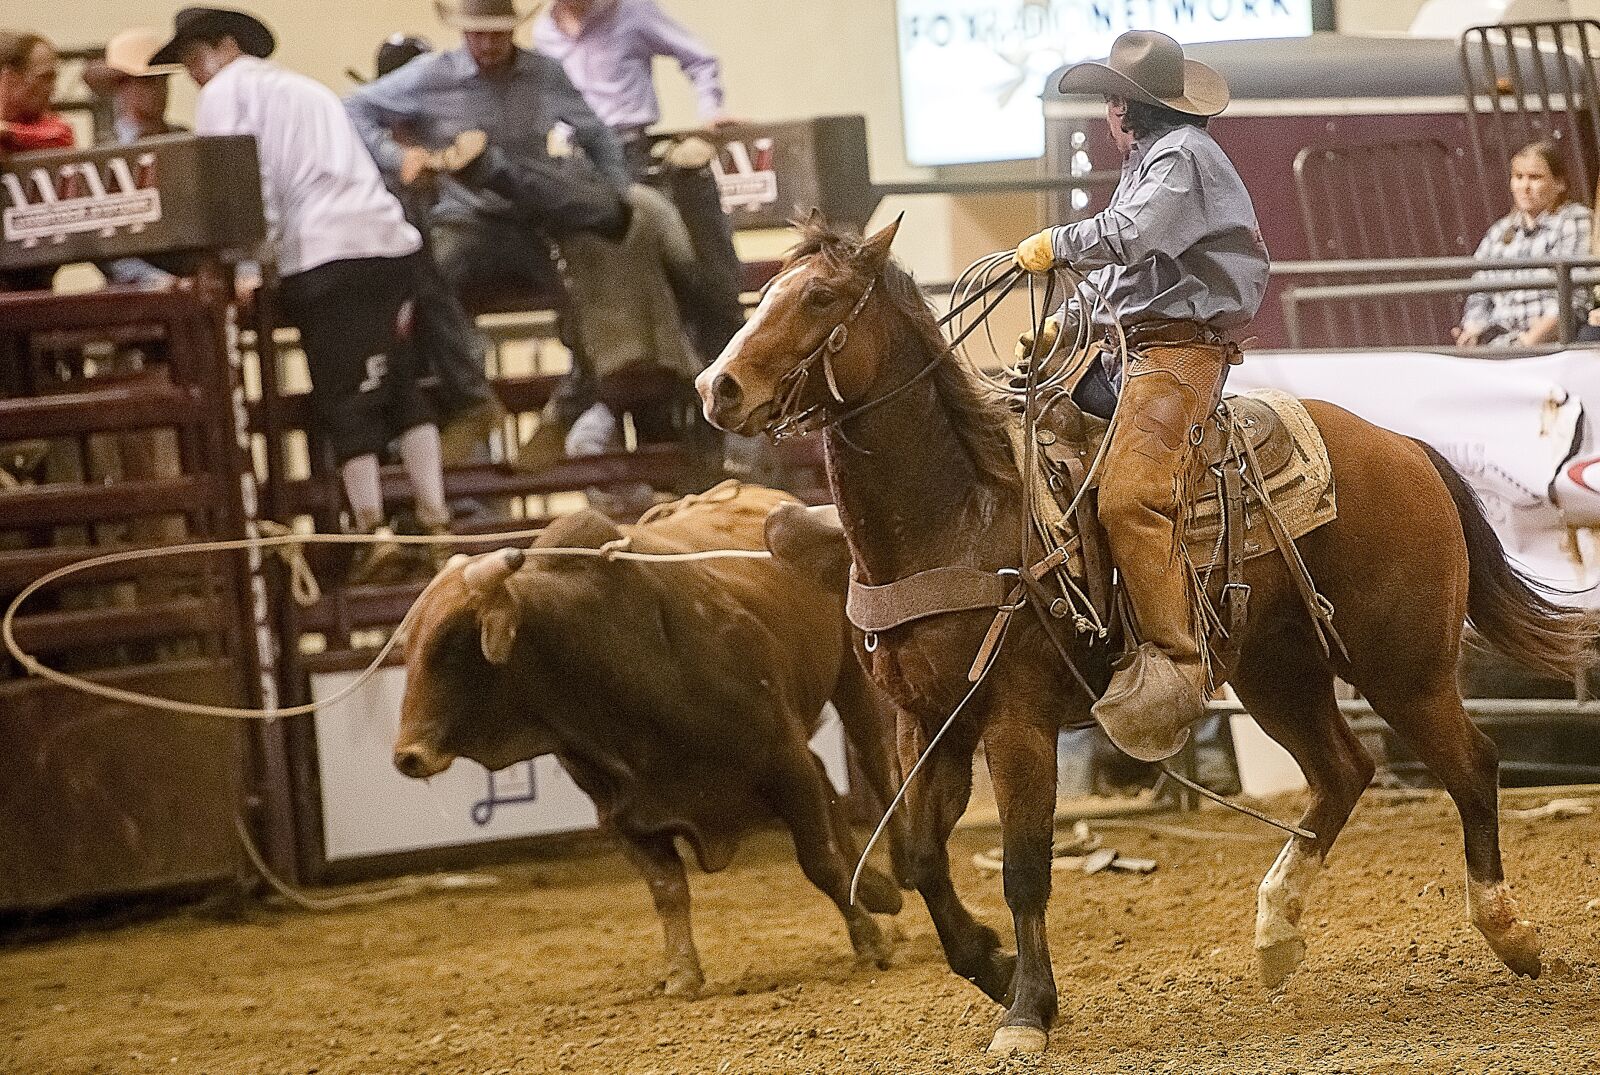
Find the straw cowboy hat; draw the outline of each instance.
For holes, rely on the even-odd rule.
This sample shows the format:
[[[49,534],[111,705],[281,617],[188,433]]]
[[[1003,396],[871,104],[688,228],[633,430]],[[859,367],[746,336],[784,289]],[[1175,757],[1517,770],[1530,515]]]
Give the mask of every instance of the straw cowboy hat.
[[[104,57],[90,62],[83,71],[82,78],[92,91],[99,96],[109,95],[124,80],[166,76],[181,70],[181,65],[175,64],[152,65],[150,61],[163,44],[166,35],[158,29],[141,27],[126,30],[113,37],[107,45]]]
[[[1062,94],[1093,94],[1115,96],[1167,108],[1190,115],[1208,117],[1221,113],[1231,100],[1226,81],[1216,70],[1198,61],[1185,58],[1181,44],[1169,36],[1155,31],[1129,31],[1117,37],[1108,60],[1079,63],[1066,71],[1057,86]]]
[[[246,12],[231,9],[204,7],[190,7],[179,10],[175,17],[173,36],[151,57],[150,64],[181,64],[184,46],[193,39],[221,36],[231,36],[244,54],[265,59],[275,50],[275,37],[263,22]]]
[[[435,10],[442,22],[466,32],[490,32],[511,31],[534,17],[544,7],[543,3],[535,3],[526,13],[517,13],[514,0],[461,0],[457,3],[451,3],[447,0],[435,0]]]

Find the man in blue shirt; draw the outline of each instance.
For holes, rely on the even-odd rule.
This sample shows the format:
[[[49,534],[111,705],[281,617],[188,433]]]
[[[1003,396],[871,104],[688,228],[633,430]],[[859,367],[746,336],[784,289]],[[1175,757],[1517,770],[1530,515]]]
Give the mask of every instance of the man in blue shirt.
[[[427,156],[426,147],[445,148],[468,130],[482,130],[495,150],[513,163],[571,171],[575,182],[595,181],[609,187],[619,206],[630,181],[621,145],[571,84],[558,61],[514,45],[513,30],[530,16],[515,13],[511,0],[465,0],[458,8],[441,9],[442,18],[463,31],[463,47],[419,56],[396,71],[355,91],[345,103],[384,174],[396,178]],[[439,201],[434,213],[435,252],[443,273],[462,292],[511,280],[545,292],[560,292],[539,204],[509,198],[446,174],[439,177]],[[403,128],[417,145],[401,145],[393,135]]]
[[[1016,261],[1029,272],[1046,272],[1063,263],[1092,274],[1127,336],[1132,351],[1100,482],[1099,512],[1132,609],[1135,651],[1117,670],[1093,713],[1117,746],[1143,761],[1166,758],[1183,746],[1191,723],[1203,714],[1212,679],[1202,614],[1184,559],[1180,526],[1201,428],[1218,404],[1229,363],[1239,361],[1238,333],[1255,315],[1266,290],[1269,263],[1249,194],[1231,162],[1205,129],[1208,118],[1224,111],[1230,98],[1222,75],[1185,55],[1177,41],[1157,32],[1131,31],[1118,37],[1108,61],[1078,64],[1062,75],[1061,92],[1103,95],[1114,138],[1127,157],[1109,207],[1089,219],[1045,230],[1019,244]]]

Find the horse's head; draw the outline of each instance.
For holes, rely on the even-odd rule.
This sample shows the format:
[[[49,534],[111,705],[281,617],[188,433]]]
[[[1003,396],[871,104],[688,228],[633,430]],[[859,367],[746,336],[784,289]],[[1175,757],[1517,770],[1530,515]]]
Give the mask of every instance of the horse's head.
[[[768,287],[755,313],[715,362],[695,379],[707,420],[725,430],[750,435],[823,405],[859,398],[877,377],[883,342],[878,289],[899,224],[898,220],[865,240],[832,232],[816,210],[801,227],[802,239]]]

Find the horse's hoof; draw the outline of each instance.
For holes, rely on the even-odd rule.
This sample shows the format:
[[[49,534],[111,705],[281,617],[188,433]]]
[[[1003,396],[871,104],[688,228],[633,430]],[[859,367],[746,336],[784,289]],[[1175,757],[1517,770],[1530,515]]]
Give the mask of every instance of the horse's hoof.
[[[704,984],[703,974],[697,969],[670,972],[666,978],[663,989],[665,996],[679,998],[693,998],[698,996]]]
[[[1520,915],[1509,885],[1503,881],[1491,884],[1475,882],[1468,878],[1468,905],[1471,919],[1499,959],[1517,975],[1537,978],[1541,971],[1541,946],[1535,927]]]
[[[1040,1055],[1046,1051],[1048,1043],[1048,1034],[1039,1028],[1027,1026],[1002,1026],[996,1032],[987,1050],[989,1055],[1001,1057],[1019,1055]]]
[[[1305,942],[1302,938],[1292,937],[1256,949],[1258,971],[1263,988],[1270,992],[1280,989],[1304,960],[1306,952]]]
[[[880,970],[887,970],[891,966],[894,946],[893,942],[870,915],[864,915],[850,923],[849,930],[858,964],[875,967]]]
[[[1500,960],[1517,975],[1537,979],[1542,971],[1541,951],[1542,947],[1536,930],[1529,922],[1519,921],[1505,930],[1494,935],[1485,930],[1484,935],[1491,948]]]

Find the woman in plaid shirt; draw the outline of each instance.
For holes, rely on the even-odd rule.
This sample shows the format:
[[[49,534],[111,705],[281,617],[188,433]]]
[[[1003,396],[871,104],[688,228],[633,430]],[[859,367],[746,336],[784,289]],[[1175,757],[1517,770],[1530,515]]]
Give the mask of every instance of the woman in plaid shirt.
[[[1556,144],[1541,140],[1523,147],[1512,159],[1510,186],[1515,209],[1490,227],[1474,256],[1483,261],[1550,259],[1588,256],[1592,217],[1590,208],[1570,198],[1566,165]],[[1466,303],[1461,324],[1452,334],[1460,346],[1528,347],[1556,340],[1559,330],[1558,292],[1548,287],[1471,294]],[[1550,283],[1552,270],[1523,269],[1479,272],[1475,278]],[[1588,288],[1574,289],[1574,319],[1581,325],[1589,306]]]

